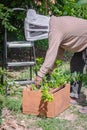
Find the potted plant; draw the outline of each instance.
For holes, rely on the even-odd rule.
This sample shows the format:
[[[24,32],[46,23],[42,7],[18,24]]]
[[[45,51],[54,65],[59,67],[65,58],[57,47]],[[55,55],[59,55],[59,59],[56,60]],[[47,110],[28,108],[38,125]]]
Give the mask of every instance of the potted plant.
[[[70,72],[67,70],[65,68],[63,64],[64,63],[60,61],[56,61],[56,64],[59,66],[55,68],[57,69],[54,69],[49,79],[49,76],[46,76],[44,77],[42,83],[41,81],[41,86],[39,90],[36,88],[34,84],[28,87],[23,90],[23,104],[22,102],[23,113],[29,114],[42,115],[46,117],[54,117],[61,113],[62,112],[70,106],[70,95],[69,97],[70,93],[70,87],[69,82],[71,78]]]

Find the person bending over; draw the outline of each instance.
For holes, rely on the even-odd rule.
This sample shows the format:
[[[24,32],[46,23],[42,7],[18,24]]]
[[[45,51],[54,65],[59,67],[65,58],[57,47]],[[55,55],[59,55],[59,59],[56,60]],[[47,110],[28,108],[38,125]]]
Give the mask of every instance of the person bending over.
[[[82,75],[85,64],[85,57],[83,55],[86,50],[87,46],[87,20],[80,18],[78,18],[70,16],[62,16],[58,17],[54,16],[51,16],[49,23],[49,30],[48,39],[49,45],[44,62],[41,67],[35,79],[35,85],[38,86],[39,86],[42,79],[46,74],[50,74],[52,72],[54,65],[56,59],[58,59],[63,56],[65,50],[69,51],[73,53],[73,55],[70,62],[70,69],[72,74],[74,72],[81,73]],[[79,98],[80,91],[81,92],[82,83],[80,80],[76,86],[76,82],[71,83],[70,94],[70,98],[71,96],[72,101],[77,101],[75,100]]]

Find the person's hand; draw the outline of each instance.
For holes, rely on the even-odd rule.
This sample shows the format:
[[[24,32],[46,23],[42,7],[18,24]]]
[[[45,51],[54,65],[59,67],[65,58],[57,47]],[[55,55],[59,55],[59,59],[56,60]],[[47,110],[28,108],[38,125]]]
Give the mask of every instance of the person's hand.
[[[42,77],[36,76],[35,79],[35,86],[38,88],[40,88],[40,84],[42,80]]]

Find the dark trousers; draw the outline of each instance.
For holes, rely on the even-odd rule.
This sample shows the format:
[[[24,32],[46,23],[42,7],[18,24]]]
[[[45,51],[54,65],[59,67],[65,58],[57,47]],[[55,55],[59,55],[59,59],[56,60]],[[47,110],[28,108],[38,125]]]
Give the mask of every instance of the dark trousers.
[[[74,53],[74,55],[73,55],[70,63],[70,67],[71,73],[76,72],[78,73],[79,71],[82,75],[83,73],[83,71],[85,64],[83,57],[83,50],[82,52]],[[80,82],[73,82],[71,83],[70,92],[70,96],[75,98],[79,98],[79,96],[81,89],[82,85],[82,81],[78,81]]]

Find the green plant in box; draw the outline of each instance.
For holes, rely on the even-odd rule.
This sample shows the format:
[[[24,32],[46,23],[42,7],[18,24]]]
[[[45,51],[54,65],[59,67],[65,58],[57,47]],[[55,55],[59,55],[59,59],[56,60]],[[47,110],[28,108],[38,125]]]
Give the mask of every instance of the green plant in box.
[[[44,76],[42,81],[40,85],[40,87],[42,94],[42,100],[49,102],[53,100],[53,95],[50,91],[54,89],[56,89],[60,87],[62,87],[66,84],[71,82],[75,82],[75,81],[77,82],[83,79],[82,78],[83,75],[79,73],[73,72],[75,73],[70,73],[70,70],[66,68],[64,62],[60,60],[58,60],[55,62],[56,68],[52,71],[53,72],[49,75]],[[34,90],[38,90],[38,88],[34,85],[32,85],[32,89]],[[40,60],[40,63],[42,63],[42,59],[39,60],[38,58],[38,63]],[[40,64],[39,65],[40,67]],[[85,77],[84,78],[85,80]]]
[[[40,85],[40,87],[42,94],[42,100],[47,101],[49,102],[53,100],[53,94],[49,91],[56,88],[60,88],[59,87],[64,85],[70,81],[70,72],[65,70],[63,62],[59,60],[57,60],[55,64],[57,64],[55,65],[59,67],[56,67],[50,75],[51,76],[48,75],[44,76],[43,80]],[[35,90],[36,90],[38,89],[34,86],[36,85],[32,85],[32,89]]]

